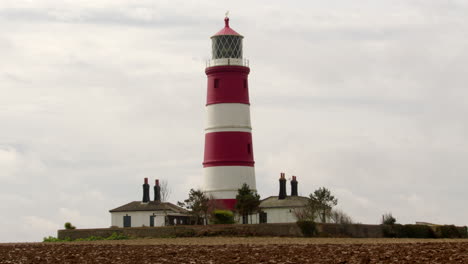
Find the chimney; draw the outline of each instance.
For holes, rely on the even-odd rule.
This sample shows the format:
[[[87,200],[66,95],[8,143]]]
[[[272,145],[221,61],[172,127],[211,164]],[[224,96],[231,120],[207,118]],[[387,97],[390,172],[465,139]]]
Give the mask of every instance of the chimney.
[[[298,181],[296,180],[296,176],[292,176],[291,185],[291,196],[298,196]]]
[[[146,203],[150,201],[150,196],[149,189],[148,178],[144,178],[143,191],[143,203]]]
[[[286,198],[286,182],[285,173],[281,173],[280,175],[279,184],[280,182],[280,187],[278,199],[280,199],[281,200]]]
[[[156,179],[155,181],[154,192],[155,196],[154,201],[159,202],[161,202],[161,194],[160,190],[159,179]]]

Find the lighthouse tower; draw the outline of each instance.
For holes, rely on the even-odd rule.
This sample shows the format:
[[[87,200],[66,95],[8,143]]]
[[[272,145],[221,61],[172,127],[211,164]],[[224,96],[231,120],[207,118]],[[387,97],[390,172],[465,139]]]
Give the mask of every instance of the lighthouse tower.
[[[212,43],[212,59],[207,62],[206,73],[208,79],[207,92],[204,160],[203,164],[204,178],[204,190],[206,194],[215,198],[221,204],[228,209],[234,209],[237,191],[245,182],[251,189],[256,190],[254,163],[250,116],[250,107],[248,87],[248,75],[250,71],[247,60],[243,58],[243,36],[229,27],[229,17],[225,17],[225,27],[211,37]]]

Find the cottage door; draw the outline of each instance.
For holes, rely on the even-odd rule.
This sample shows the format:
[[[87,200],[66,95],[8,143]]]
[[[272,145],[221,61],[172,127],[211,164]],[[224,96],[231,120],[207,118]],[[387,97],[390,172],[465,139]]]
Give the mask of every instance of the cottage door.
[[[123,216],[124,227],[131,227],[131,216],[125,215],[127,216]]]
[[[150,227],[154,227],[154,220],[155,216],[153,215],[151,215],[150,218]]]

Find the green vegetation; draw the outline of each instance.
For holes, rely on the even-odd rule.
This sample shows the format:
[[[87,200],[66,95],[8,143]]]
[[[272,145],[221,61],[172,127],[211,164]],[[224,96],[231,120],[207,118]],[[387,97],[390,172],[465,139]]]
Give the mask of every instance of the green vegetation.
[[[457,227],[453,225],[443,225],[441,226],[437,226],[433,227],[435,237],[440,238],[468,238],[468,230],[466,226],[462,227]]]
[[[387,213],[387,214],[382,215],[382,224],[387,225],[392,225],[396,223],[396,218],[393,217],[391,213]]]
[[[83,241],[89,241],[108,240],[124,240],[129,239],[129,237],[123,234],[113,232],[111,236],[107,237],[92,236],[85,238],[81,238],[73,240],[68,237],[64,239],[61,239],[50,236],[48,237],[44,237],[43,242],[64,242]]]
[[[390,225],[382,225],[384,237],[399,238],[468,238],[468,235],[466,227],[457,227],[453,225],[427,226],[429,225],[409,225],[394,224]]]
[[[312,221],[296,221],[297,224],[301,230],[302,234],[306,237],[311,237],[315,235],[316,231],[316,226],[314,222]]]
[[[245,182],[239,190],[238,188],[238,193],[236,196],[236,203],[235,207],[238,214],[242,216],[246,216],[250,215],[252,218],[251,214],[258,211],[258,208],[260,204],[260,197],[256,191],[251,190],[249,186],[248,186]],[[252,219],[250,221],[252,224]]]
[[[212,213],[212,223],[215,224],[233,224],[235,223],[234,218],[234,216],[232,212],[228,210],[214,210]]]
[[[74,241],[72,240],[68,237],[64,239],[60,239],[50,236],[49,237],[45,237],[43,238],[43,242],[69,242]]]
[[[70,223],[71,222],[66,222],[64,225],[65,229],[75,229],[77,228]]]
[[[210,206],[210,200],[203,191],[199,189],[195,190],[191,189],[189,193],[189,198],[182,202],[178,202],[178,206],[185,208],[189,210],[193,221],[196,224],[206,224],[206,220],[208,217]]]

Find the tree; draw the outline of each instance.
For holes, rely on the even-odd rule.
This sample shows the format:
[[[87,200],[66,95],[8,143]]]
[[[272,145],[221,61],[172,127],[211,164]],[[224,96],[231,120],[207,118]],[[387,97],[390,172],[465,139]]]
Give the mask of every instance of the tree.
[[[249,186],[248,186],[245,182],[239,190],[238,188],[238,193],[236,196],[236,204],[235,208],[239,215],[244,217],[250,215],[258,210],[258,207],[260,203],[260,197],[257,193],[256,191],[251,190]],[[252,223],[252,219],[250,219],[251,224]]]
[[[392,225],[396,223],[396,219],[393,217],[391,213],[386,213],[388,214],[383,214],[382,217],[382,224],[388,225]]]
[[[333,209],[330,213],[330,218],[333,223],[340,224],[352,224],[353,222],[352,218],[347,214],[341,210],[337,209]]]
[[[168,199],[171,193],[171,189],[168,186],[168,181],[166,180],[160,180],[160,188],[161,202],[167,202]]]
[[[191,189],[189,193],[189,198],[182,202],[178,202],[178,205],[185,208],[189,210],[192,217],[195,221],[196,224],[206,224],[208,213],[209,215],[209,209],[210,199],[206,196],[204,192],[199,189],[195,190]]]
[[[64,225],[65,229],[74,229],[77,228],[70,223],[70,222],[66,222]]]
[[[310,196],[309,207],[318,211],[322,222],[326,224],[327,218],[327,216],[330,216],[331,211],[332,207],[337,205],[338,201],[331,193],[328,189],[324,187],[320,187],[319,189],[315,190],[313,194],[310,194]]]

